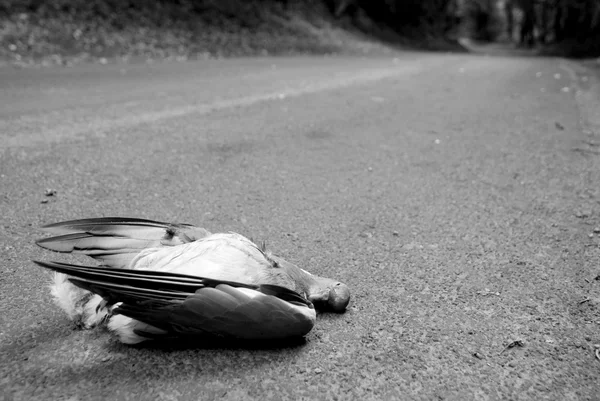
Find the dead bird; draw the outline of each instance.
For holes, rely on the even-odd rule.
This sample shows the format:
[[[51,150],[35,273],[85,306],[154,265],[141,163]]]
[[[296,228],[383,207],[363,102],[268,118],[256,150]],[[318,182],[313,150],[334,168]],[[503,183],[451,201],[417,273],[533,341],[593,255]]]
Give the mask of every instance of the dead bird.
[[[243,236],[232,232],[213,234],[202,228],[187,224],[175,224],[135,218],[110,217],[75,220],[47,225],[42,228],[55,236],[36,241],[37,245],[56,252],[88,255],[102,264],[95,267],[53,262],[34,261],[40,266],[55,271],[51,291],[55,302],[78,326],[88,329],[105,324],[123,343],[134,344],[148,340],[179,336],[210,335],[242,339],[279,339],[306,335],[315,324],[317,309],[342,313],[350,301],[350,291],[344,283],[316,276],[275,255]]]

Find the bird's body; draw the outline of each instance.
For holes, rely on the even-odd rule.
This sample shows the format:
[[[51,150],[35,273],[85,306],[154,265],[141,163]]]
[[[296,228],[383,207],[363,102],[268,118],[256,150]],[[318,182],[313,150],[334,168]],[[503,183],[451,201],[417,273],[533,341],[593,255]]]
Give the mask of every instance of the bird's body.
[[[103,218],[70,221],[46,226],[45,230],[58,235],[36,242],[42,247],[59,252],[82,253],[103,262],[101,267],[80,266],[53,262],[35,262],[56,272],[52,288],[55,301],[78,325],[88,329],[105,323],[124,343],[134,343],[167,336],[214,335],[237,338],[258,339],[281,338],[306,335],[313,327],[316,317],[314,305],[339,312],[344,311],[349,299],[349,292],[346,286],[336,281],[315,276],[272,254],[243,236],[233,233],[212,234],[202,228],[181,224],[171,224],[139,219]]]

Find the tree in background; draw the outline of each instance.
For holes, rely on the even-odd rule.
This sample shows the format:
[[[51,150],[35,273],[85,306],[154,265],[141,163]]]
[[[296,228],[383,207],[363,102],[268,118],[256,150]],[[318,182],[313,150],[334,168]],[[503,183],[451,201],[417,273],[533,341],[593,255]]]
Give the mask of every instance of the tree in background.
[[[552,45],[552,49],[564,54],[575,56],[594,55],[600,55],[600,0],[464,0],[469,29],[467,31],[470,37],[485,40],[494,40],[504,36],[510,41],[515,42],[522,46],[532,47],[537,44],[544,45]],[[498,26],[503,26],[504,35],[499,35]]]
[[[343,18],[366,33],[391,41],[407,38],[418,46],[434,48],[436,44],[463,36],[489,41],[506,39],[524,46],[545,45],[546,49],[555,49],[556,53],[575,56],[600,55],[600,0],[170,0],[0,0],[0,12],[13,28],[4,36],[10,47],[34,54],[37,43],[50,42],[58,48],[76,47],[86,53],[99,54],[115,47],[122,48],[137,47],[143,54],[149,46],[159,54],[162,50],[153,43],[164,43],[167,37],[160,30],[168,31],[177,37],[183,49],[209,40],[210,48],[220,50],[228,47],[220,44],[219,28],[232,35],[227,36],[235,43],[242,42],[246,35],[233,35],[231,27],[236,25],[241,32],[261,29],[265,35],[285,24],[289,15],[317,15],[321,18]],[[150,40],[145,32],[146,27],[158,36]],[[214,35],[206,35],[206,26],[213,27]],[[36,29],[38,21],[44,21],[43,29]],[[262,47],[264,40],[258,38],[257,46]],[[295,31],[296,27],[286,27],[287,32]]]
[[[465,18],[465,30],[471,38],[479,40],[490,41],[494,41],[501,35],[502,27],[501,21],[499,17],[500,7],[498,0],[464,0],[463,3]]]

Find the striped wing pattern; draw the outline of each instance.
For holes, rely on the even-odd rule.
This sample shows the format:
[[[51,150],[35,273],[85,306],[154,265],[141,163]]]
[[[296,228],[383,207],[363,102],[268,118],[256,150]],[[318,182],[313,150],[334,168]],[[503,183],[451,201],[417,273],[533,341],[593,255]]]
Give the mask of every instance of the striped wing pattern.
[[[302,296],[291,290],[275,285],[255,285],[210,279],[187,275],[147,270],[134,270],[84,266],[53,262],[41,262],[34,262],[45,268],[68,275],[71,282],[77,286],[102,296],[109,305],[114,305],[112,313],[126,316],[162,330],[168,336],[212,335],[243,339],[278,339],[305,335],[313,328],[316,317],[313,305]],[[140,332],[141,337],[146,333]]]
[[[174,246],[194,241],[209,236],[210,232],[202,228],[187,224],[174,224],[142,219],[114,217],[74,220],[44,226],[43,230],[56,236],[36,241],[39,246],[54,251],[64,253],[79,253],[95,258],[105,265],[111,267],[124,268],[144,249],[156,247]]]

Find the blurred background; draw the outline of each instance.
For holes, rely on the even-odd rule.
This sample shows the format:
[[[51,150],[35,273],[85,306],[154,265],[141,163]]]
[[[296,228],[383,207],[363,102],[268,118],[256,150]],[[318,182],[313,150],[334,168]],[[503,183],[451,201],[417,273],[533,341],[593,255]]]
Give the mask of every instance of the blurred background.
[[[600,0],[174,0],[0,0],[0,58],[3,62],[16,64],[69,65],[83,61],[91,61],[103,63],[140,58],[144,60],[169,59],[180,60],[234,56],[301,54],[363,54],[384,53],[403,48],[450,51],[463,51],[471,45],[494,43],[510,48],[529,49],[536,54],[576,57],[592,57],[600,55]]]

